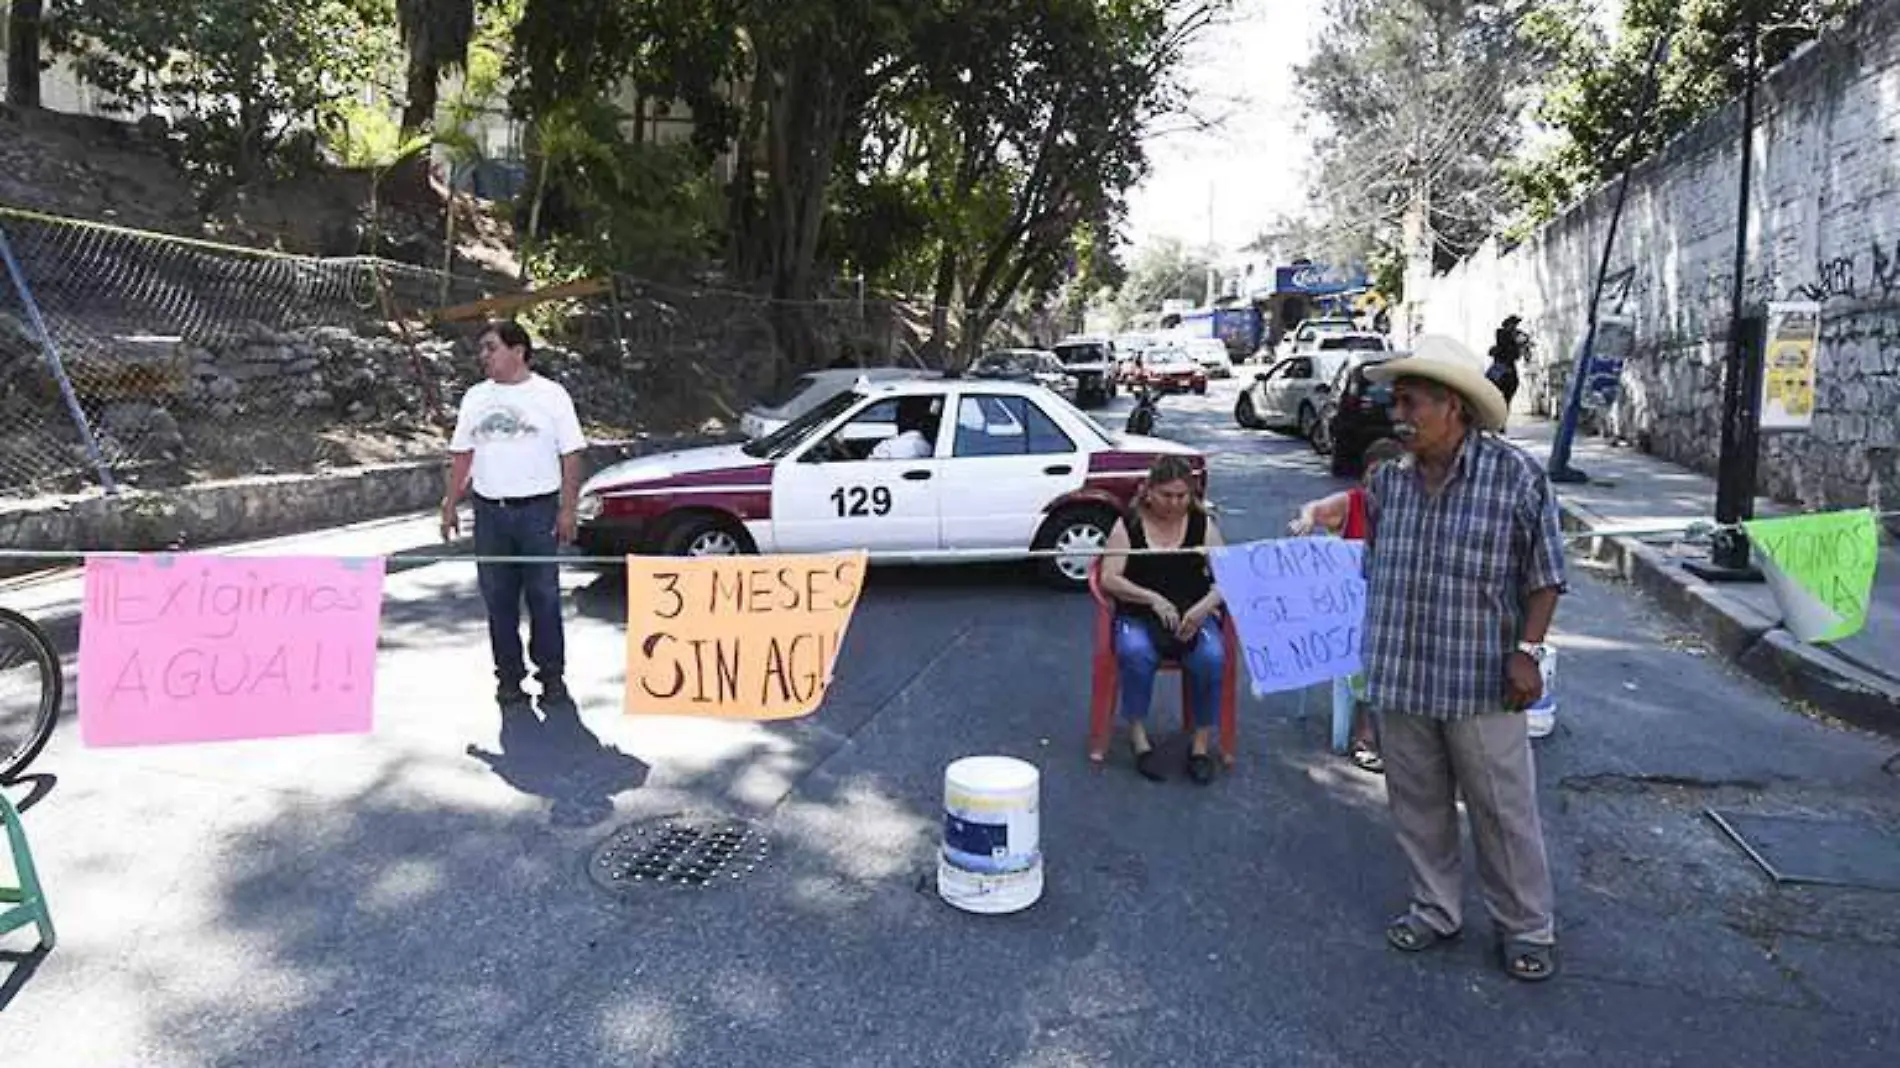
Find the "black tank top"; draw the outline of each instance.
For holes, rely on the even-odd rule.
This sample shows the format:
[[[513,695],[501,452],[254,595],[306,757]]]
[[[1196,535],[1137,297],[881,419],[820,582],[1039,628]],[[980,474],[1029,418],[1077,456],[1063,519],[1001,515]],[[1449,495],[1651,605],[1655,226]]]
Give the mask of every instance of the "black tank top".
[[[1209,593],[1213,585],[1206,558],[1200,552],[1183,552],[1129,556],[1124,572],[1128,580],[1165,598],[1181,612],[1185,612]],[[1198,549],[1205,545],[1207,520],[1203,512],[1195,508],[1189,514],[1182,549]],[[1132,549],[1149,548],[1139,509],[1131,509],[1124,519]],[[1121,605],[1121,610],[1132,614],[1152,615],[1146,606]]]

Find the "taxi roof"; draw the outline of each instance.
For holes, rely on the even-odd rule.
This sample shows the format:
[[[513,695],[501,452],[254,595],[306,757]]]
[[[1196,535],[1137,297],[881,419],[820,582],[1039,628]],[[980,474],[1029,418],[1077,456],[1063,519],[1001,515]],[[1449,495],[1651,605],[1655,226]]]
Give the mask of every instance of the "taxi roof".
[[[865,396],[883,396],[940,395],[963,384],[990,393],[1037,397],[1048,396],[1047,388],[1039,384],[1005,380],[956,378],[945,376],[926,379],[911,379],[892,381],[876,381],[857,384],[856,391]]]

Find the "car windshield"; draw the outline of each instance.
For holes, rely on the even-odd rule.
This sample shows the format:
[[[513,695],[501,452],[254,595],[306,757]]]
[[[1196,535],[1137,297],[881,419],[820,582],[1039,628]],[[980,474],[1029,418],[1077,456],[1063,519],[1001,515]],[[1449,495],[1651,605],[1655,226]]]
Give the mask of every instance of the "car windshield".
[[[826,400],[770,434],[743,446],[744,453],[751,457],[776,460],[782,458],[815,432],[862,398],[863,394],[853,390],[847,390]]]
[[[1369,336],[1345,336],[1327,338],[1321,341],[1320,347],[1322,351],[1382,351],[1385,345],[1381,338]]]
[[[1028,354],[1003,352],[986,355],[977,364],[977,373],[1002,374],[1022,373],[1034,370],[1033,357]]]
[[[770,410],[781,409],[809,391],[817,384],[816,376],[804,375],[795,380],[786,387],[768,395],[763,401],[760,407]]]
[[[1377,364],[1367,364],[1355,369],[1353,373],[1353,387],[1351,391],[1363,399],[1367,404],[1377,407],[1389,407],[1393,400],[1393,391],[1391,382],[1373,382],[1365,377],[1366,368]]]
[[[1054,351],[1064,364],[1104,362],[1108,358],[1104,346],[1092,343],[1058,345]]]

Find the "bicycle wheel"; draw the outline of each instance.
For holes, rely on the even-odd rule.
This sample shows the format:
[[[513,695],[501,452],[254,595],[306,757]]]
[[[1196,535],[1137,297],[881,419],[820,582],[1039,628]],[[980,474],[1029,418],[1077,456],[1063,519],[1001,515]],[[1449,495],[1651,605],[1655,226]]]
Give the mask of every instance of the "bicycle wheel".
[[[46,635],[28,619],[13,611],[0,608],[0,782],[10,781],[32,761],[49,739],[59,710],[63,691],[63,677],[59,659]]]

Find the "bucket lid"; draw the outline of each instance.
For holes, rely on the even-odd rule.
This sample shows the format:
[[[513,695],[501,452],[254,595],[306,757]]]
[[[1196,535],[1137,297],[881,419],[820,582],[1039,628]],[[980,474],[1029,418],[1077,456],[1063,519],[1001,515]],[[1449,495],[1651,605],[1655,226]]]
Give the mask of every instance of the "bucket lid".
[[[1039,771],[1033,764],[1015,758],[996,756],[978,756],[959,759],[948,766],[945,774],[946,782],[971,792],[1010,792],[1036,788],[1039,782]]]

